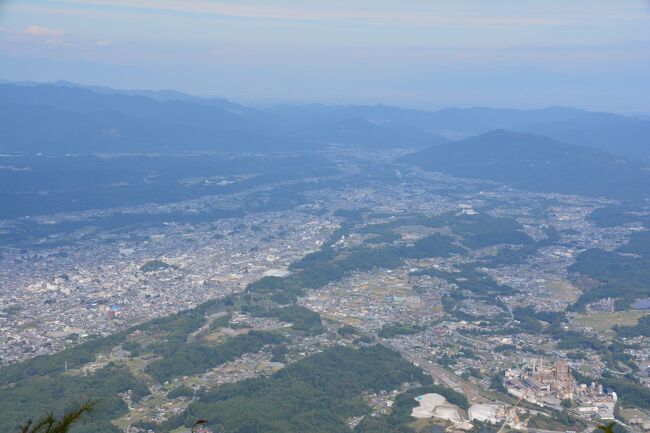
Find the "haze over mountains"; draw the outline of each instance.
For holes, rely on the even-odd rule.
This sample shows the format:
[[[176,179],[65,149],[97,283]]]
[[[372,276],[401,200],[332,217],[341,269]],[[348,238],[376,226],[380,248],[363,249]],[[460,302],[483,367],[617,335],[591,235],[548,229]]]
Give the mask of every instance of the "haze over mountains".
[[[558,107],[529,110],[478,108],[448,108],[433,112],[380,105],[370,106],[338,105],[279,105],[264,109],[254,109],[219,98],[200,98],[173,91],[123,91],[103,87],[81,86],[66,82],[44,85],[28,82],[19,84],[0,83],[0,109],[5,119],[11,116],[11,121],[2,122],[0,148],[5,151],[66,153],[78,152],[210,150],[219,151],[272,151],[298,150],[330,144],[411,148],[437,144],[446,141],[440,134],[454,137],[474,135],[497,129],[509,129],[549,136],[571,144],[595,147],[614,153],[641,158],[650,158],[650,120]],[[28,125],[48,123],[47,133],[40,136]],[[75,135],[70,135],[72,129],[78,130]]]
[[[519,128],[523,132],[528,132],[547,136],[570,144],[593,147],[609,152],[648,160],[650,153],[650,121],[646,118],[633,118],[606,113],[581,113],[581,115],[568,120],[549,122],[544,122]]]
[[[344,105],[278,105],[263,109],[247,107],[224,99],[196,97],[173,91],[123,91],[102,87],[81,86],[66,82],[45,85],[27,82],[0,84],[0,151],[7,153],[82,154],[105,153],[173,153],[193,151],[228,152],[277,152],[319,150],[330,147],[401,148],[422,151],[402,158],[401,162],[458,176],[490,179],[528,190],[569,193],[622,198],[646,196],[649,182],[647,163],[650,159],[650,119],[561,107],[527,110],[482,108],[450,108],[434,111],[407,109],[382,105],[366,106]]]

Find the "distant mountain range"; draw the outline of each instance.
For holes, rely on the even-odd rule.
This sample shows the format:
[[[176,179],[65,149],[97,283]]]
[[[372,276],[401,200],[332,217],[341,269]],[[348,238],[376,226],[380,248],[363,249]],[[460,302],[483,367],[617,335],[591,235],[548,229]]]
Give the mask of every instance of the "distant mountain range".
[[[650,160],[650,120],[642,118],[635,118],[605,113],[584,113],[576,117],[568,120],[541,123],[515,128],[521,131],[547,136],[569,144],[592,147],[612,153],[642,159]]]
[[[120,94],[134,96],[143,96],[160,101],[175,100],[199,100],[203,98],[192,95],[174,90],[169,89],[155,90],[138,89],[134,90],[126,90],[116,89],[104,86],[90,85],[85,85],[63,80],[45,84],[60,87],[79,88],[89,90],[97,93],[110,94]],[[32,87],[43,85],[46,83],[31,81],[25,81],[15,82],[4,80],[0,80],[0,84],[12,84]]]
[[[448,108],[436,111],[429,111],[401,108],[382,105],[367,106],[347,105],[340,106],[336,105],[331,106],[315,104],[301,106],[281,105],[268,109],[273,112],[297,121],[313,123],[317,122],[338,121],[352,117],[359,117],[371,120],[380,124],[403,124],[429,131],[457,133],[472,135],[500,128],[513,128],[519,125],[528,125],[544,122],[552,122],[568,120],[581,116],[588,112],[572,108],[556,107],[532,110],[500,109],[480,107],[470,108]]]
[[[313,125],[330,125],[352,118],[365,119],[379,125],[403,125],[433,134],[442,135],[452,139],[465,138],[498,129],[504,129],[537,134],[546,136],[575,145],[597,148],[612,153],[642,159],[650,160],[650,120],[643,117],[632,117],[606,113],[596,113],[572,108],[556,107],[529,110],[501,109],[480,107],[470,108],[449,108],[431,112],[427,111],[406,109],[381,105],[373,106],[329,106],[314,104],[303,106],[288,106],[284,105],[273,107],[267,110],[292,120],[294,124]]]
[[[76,87],[45,85],[30,86],[0,85],[0,114],[3,119],[11,119],[0,124],[0,149],[5,151],[57,153],[134,152],[161,152],[195,150],[238,151],[301,150],[305,144],[291,141],[266,114],[225,101],[216,100],[203,104],[175,100],[159,101],[148,97],[118,93],[100,93]]]
[[[524,190],[619,198],[650,197],[650,169],[646,163],[606,153],[597,149],[567,144],[545,137],[523,133],[497,130],[460,141],[436,146],[401,157],[400,162],[412,164],[428,170],[441,172],[460,177],[488,179],[511,185]]]
[[[634,158],[650,160],[650,120],[642,117],[631,117],[560,107],[528,110],[481,108],[449,108],[437,111],[416,110],[380,105],[367,106],[347,105],[279,105],[264,109],[250,108],[221,98],[204,98],[170,90],[119,90],[97,86],[84,86],[64,81],[45,85],[32,82],[14,83],[0,82],[0,151],[59,153],[207,151],[243,152],[273,152],[317,149],[326,146],[357,146],[371,148],[424,148],[483,133],[496,129],[507,129],[547,136],[570,144],[595,148]]]
[[[243,106],[226,100],[195,98],[182,94],[182,99],[155,99],[130,92],[108,92],[105,88],[100,92],[77,86],[59,85],[0,84],[0,115],[4,120],[0,125],[0,150],[6,152],[82,153],[159,152],[184,151],[267,152],[309,150],[331,145],[351,146],[420,148],[446,141],[442,137],[407,124],[393,123],[382,124],[354,114],[341,118],[323,118],[301,121],[289,115],[282,115],[274,110],[260,110]]]
[[[432,112],[379,105],[371,106],[339,105],[279,105],[264,109],[251,108],[220,98],[203,98],[172,91],[122,91],[108,88],[82,86],[66,82],[45,85],[29,83],[0,83],[0,152],[13,153],[78,154],[103,153],[171,153],[192,151],[245,152],[284,152],[323,149],[330,146],[378,149],[397,148],[421,150],[402,158],[401,162],[457,176],[489,179],[529,190],[624,198],[647,197],[650,183],[650,121],[642,117],[632,117],[560,107],[530,110],[479,108],[450,108]]]

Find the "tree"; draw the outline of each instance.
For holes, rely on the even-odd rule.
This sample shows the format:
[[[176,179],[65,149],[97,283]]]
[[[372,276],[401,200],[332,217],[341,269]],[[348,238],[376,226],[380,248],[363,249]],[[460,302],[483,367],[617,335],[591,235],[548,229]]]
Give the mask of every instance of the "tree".
[[[76,409],[68,411],[59,419],[50,414],[44,417],[34,424],[30,419],[22,428],[20,433],[67,433],[70,429],[84,414],[92,412],[97,403],[94,401],[89,401],[82,404]]]
[[[196,427],[202,425],[207,424],[208,422],[208,420],[204,419],[198,419],[193,425],[191,429],[192,432],[194,432]]]
[[[625,433],[627,430],[621,425],[615,422],[610,422],[607,426],[602,425],[598,425],[596,430],[594,430],[594,433]]]
[[[573,402],[571,399],[567,398],[565,400],[564,398],[561,402],[562,407],[566,408],[570,408],[573,406]]]

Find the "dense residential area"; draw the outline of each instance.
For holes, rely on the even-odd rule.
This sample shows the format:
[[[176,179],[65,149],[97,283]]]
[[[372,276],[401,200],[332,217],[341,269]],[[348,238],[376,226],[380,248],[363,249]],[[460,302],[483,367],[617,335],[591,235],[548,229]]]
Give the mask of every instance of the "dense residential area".
[[[76,399],[72,391],[110,401],[111,409],[99,407],[104,431],[179,431],[215,411],[236,411],[212,424],[236,431],[256,417],[238,413],[248,406],[228,406],[230,387],[269,387],[269,393],[290,369],[335,355],[345,360],[357,350],[383,350],[411,374],[394,382],[346,390],[346,396],[327,395],[347,408],[324,414],[357,431],[377,431],[399,423],[468,430],[480,425],[506,423],[511,429],[580,430],[617,418],[633,431],[641,431],[649,423],[650,348],[644,299],[635,291],[632,303],[623,289],[593,300],[589,295],[598,284],[598,272],[581,263],[590,252],[646,251],[648,212],[622,212],[627,221],[615,225],[600,217],[617,204],[609,199],[516,190],[495,183],[457,178],[384,162],[385,154],[354,152],[358,165],[319,180],[282,209],[262,210],[241,216],[182,221],[218,205],[238,209],[260,188],[159,206],[142,205],[133,209],[107,209],[100,214],[64,213],[28,223],[49,226],[80,220],[80,228],[23,240],[3,252],[3,310],[0,321],[2,327],[3,401],[9,401],[3,414],[18,423],[33,409],[44,407],[47,397],[30,396],[31,405],[16,406],[45,373],[54,387],[64,386],[63,401]],[[122,227],[118,230],[89,226],[101,215],[108,219],[127,211],[163,215],[182,209],[175,221]],[[383,172],[350,187],[345,183],[376,164],[383,164]],[[264,185],[269,207],[283,198],[283,183]],[[286,431],[262,417],[256,421],[266,431]],[[98,391],[87,387],[98,381],[115,383]],[[249,405],[262,405],[263,394],[251,394]],[[334,166],[345,152],[322,162]],[[25,224],[21,219],[5,221],[6,226]],[[207,409],[224,398],[218,409]]]
[[[375,0],[0,0],[0,433],[650,433],[650,0],[447,0],[425,1]]]

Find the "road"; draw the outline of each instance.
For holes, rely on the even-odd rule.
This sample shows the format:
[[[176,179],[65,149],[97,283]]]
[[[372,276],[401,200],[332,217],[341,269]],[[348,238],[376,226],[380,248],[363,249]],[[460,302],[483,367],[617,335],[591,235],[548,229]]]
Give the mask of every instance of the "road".
[[[457,392],[461,393],[467,397],[470,403],[487,403],[492,401],[480,394],[480,390],[475,386],[466,382],[459,377],[440,366],[398,347],[383,339],[377,338],[378,342],[388,348],[399,352],[404,358],[413,363],[417,364],[424,370],[440,382]]]

